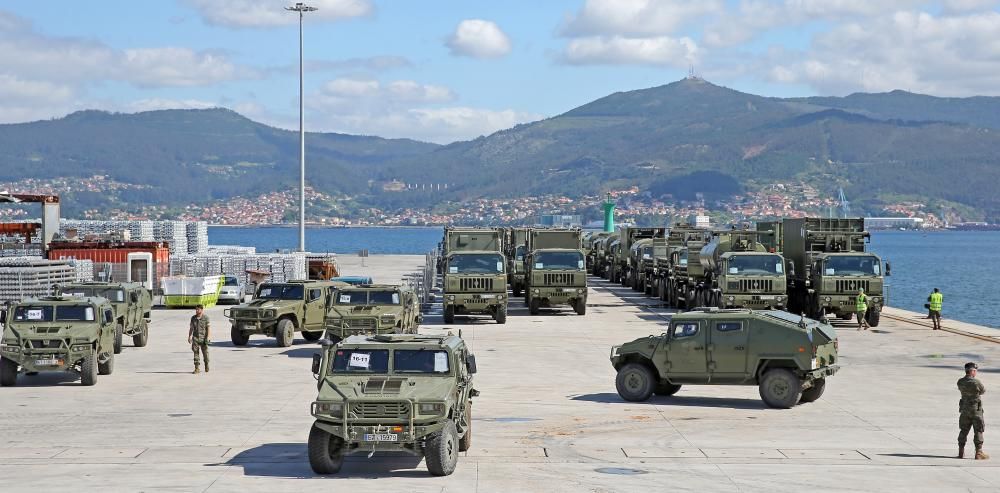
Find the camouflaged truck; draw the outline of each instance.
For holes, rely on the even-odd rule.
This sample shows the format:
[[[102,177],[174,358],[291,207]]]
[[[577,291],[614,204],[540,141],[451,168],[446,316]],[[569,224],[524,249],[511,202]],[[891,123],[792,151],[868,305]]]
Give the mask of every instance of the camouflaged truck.
[[[671,227],[666,237],[666,246],[662,256],[654,254],[653,273],[657,287],[657,296],[669,306],[673,307],[677,306],[675,282],[674,276],[675,270],[675,263],[684,263],[685,268],[687,263],[686,248],[687,241],[692,237],[703,234],[703,229],[687,223],[678,223]]]
[[[0,386],[14,386],[19,372],[30,374],[45,371],[65,371],[78,373],[84,386],[94,386],[98,375],[111,375],[114,370],[114,342],[117,324],[112,304],[102,297],[88,297],[50,296],[8,304],[0,313],[4,328],[0,346]]]
[[[502,251],[500,230],[488,228],[445,228],[445,238],[447,255],[444,259],[443,290],[443,319],[446,324],[454,323],[456,315],[489,315],[499,324],[505,324],[508,312],[506,259]]]
[[[631,226],[624,227],[619,231],[620,235],[620,241],[619,248],[616,253],[615,262],[620,273],[619,282],[622,286],[637,286],[637,280],[639,267],[637,259],[633,259],[631,255],[633,246],[638,242],[645,239],[660,238],[665,237],[666,232],[666,228],[658,227],[636,227]]]
[[[527,266],[525,303],[529,308],[529,313],[536,316],[543,307],[549,308],[567,304],[574,309],[578,315],[586,315],[587,285],[586,263],[582,249],[582,232],[578,229],[533,229],[530,236],[531,252],[526,259]]]
[[[714,306],[722,308],[783,309],[787,304],[786,279],[784,271],[785,259],[779,254],[769,251],[757,238],[772,235],[772,231],[729,230],[715,232],[713,239],[701,249],[699,258],[705,276],[700,284],[706,292],[695,297],[702,300],[704,306]]]
[[[653,238],[639,241],[633,247],[630,253],[636,268],[635,282],[632,287],[633,290],[640,291],[647,295],[656,295],[657,285],[657,280],[655,276],[655,260],[666,256],[667,246],[667,238]]]
[[[251,301],[230,309],[224,310],[224,316],[231,320],[231,342],[237,346],[246,346],[252,334],[261,334],[276,338],[276,344],[280,347],[287,347],[293,344],[295,332],[301,332],[307,341],[316,341],[321,338],[326,328],[326,318],[328,307],[337,289],[350,286],[346,283],[327,281],[311,281],[300,280],[281,283],[275,282],[265,282],[258,287]]]
[[[592,234],[585,239],[584,248],[586,256],[586,262],[587,272],[596,276],[602,275],[599,267],[601,258],[603,254],[603,246],[605,239],[612,233],[602,232]]]
[[[617,372],[616,387],[620,396],[627,401],[646,401],[651,395],[672,396],[684,385],[757,385],[764,404],[776,408],[787,408],[819,399],[824,393],[826,378],[838,372],[838,341],[833,326],[782,311],[754,311],[746,309],[721,310],[717,308],[705,308],[672,316],[667,332],[657,336],[648,336],[611,348],[611,363]]]
[[[312,371],[318,381],[318,396],[311,406],[311,413],[315,420],[309,433],[308,454],[311,467],[317,474],[334,474],[339,472],[346,456],[353,453],[401,452],[424,457],[429,471],[434,476],[450,475],[456,468],[459,452],[470,450],[472,437],[472,400],[478,393],[473,387],[473,377],[476,372],[475,358],[461,337],[449,335],[397,335],[351,336],[335,346],[323,339],[324,351],[313,356]]]
[[[529,250],[528,244],[530,228],[512,228],[510,234],[510,245],[506,254],[508,259],[508,283],[511,288],[513,296],[521,297],[525,288],[525,274],[526,268],[524,260]]]
[[[114,282],[110,283],[98,282],[85,282],[60,285],[56,288],[56,294],[66,296],[89,297],[103,297],[113,305],[117,325],[114,342],[114,354],[121,354],[124,336],[132,337],[132,342],[135,347],[144,347],[148,344],[149,330],[149,323],[151,319],[152,295],[141,283]]]
[[[709,231],[702,229],[687,233],[683,246],[671,251],[671,271],[669,276],[671,280],[670,306],[679,309],[693,309],[703,306],[707,298],[703,298],[698,294],[703,292],[704,287],[702,283],[705,269],[699,259],[700,251],[708,242],[711,236]]]
[[[330,303],[325,322],[325,338],[335,343],[354,335],[403,334],[416,334],[422,318],[416,292],[408,286],[371,284],[340,288]]]

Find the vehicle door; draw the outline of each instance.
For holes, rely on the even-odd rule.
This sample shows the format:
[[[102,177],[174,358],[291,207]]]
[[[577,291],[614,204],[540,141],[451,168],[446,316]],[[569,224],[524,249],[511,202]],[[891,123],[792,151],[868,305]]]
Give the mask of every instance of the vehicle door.
[[[749,336],[749,322],[737,320],[712,320],[711,325],[709,347],[709,370],[711,374],[711,383],[723,383],[727,381],[744,381],[746,372]]]
[[[688,383],[707,383],[707,321],[684,320],[673,322],[670,327],[670,337],[667,355],[668,363],[668,375],[672,381]]]
[[[140,316],[140,304],[141,300],[139,290],[126,290],[122,293],[123,301],[126,306],[126,312],[124,315],[124,328],[127,330],[134,327],[139,327],[137,322]]]
[[[325,289],[318,287],[311,287],[306,289],[306,296],[304,314],[304,327],[310,330],[318,330],[322,328],[324,320],[326,308],[325,298],[323,295]]]
[[[99,338],[100,351],[113,351],[116,329],[116,324],[114,310],[110,307],[108,307],[103,310],[103,315]]]

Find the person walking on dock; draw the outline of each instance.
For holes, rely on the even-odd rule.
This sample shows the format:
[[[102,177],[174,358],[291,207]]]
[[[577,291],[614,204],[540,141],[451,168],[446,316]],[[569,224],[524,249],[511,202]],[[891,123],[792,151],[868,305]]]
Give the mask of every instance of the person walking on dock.
[[[973,361],[965,364],[965,376],[957,381],[957,385],[961,395],[959,406],[960,413],[959,422],[960,432],[958,438],[959,451],[958,458],[964,458],[964,449],[970,429],[975,431],[973,439],[975,448],[975,460],[984,460],[990,457],[983,452],[984,434],[985,426],[981,395],[985,393],[985,386],[976,378],[978,367]]]
[[[928,298],[930,317],[933,323],[933,329],[938,331],[941,327],[941,313],[943,302],[943,295],[938,288],[935,288]]]
[[[868,330],[870,326],[867,321],[866,316],[868,308],[868,299],[863,289],[860,289],[856,298],[856,310],[855,308],[858,324],[858,330]]]
[[[195,315],[191,317],[189,327],[188,342],[191,346],[194,356],[194,369],[192,373],[196,374],[200,373],[200,360],[199,356],[203,357],[205,365],[205,373],[209,372],[209,361],[208,344],[210,340],[210,324],[209,317],[203,313],[204,309],[203,305],[200,304],[195,307]]]

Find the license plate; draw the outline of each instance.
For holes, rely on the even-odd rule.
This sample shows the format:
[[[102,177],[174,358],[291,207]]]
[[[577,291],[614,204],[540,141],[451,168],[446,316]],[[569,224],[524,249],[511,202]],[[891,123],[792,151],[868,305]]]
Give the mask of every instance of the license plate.
[[[491,299],[495,298],[495,295],[485,294],[483,295],[479,295],[479,298],[484,299]]]
[[[569,293],[576,292],[576,289],[574,288],[564,288],[563,287],[562,292]]]
[[[398,434],[364,434],[364,441],[375,442],[393,442],[398,441]]]
[[[62,361],[58,359],[39,359],[34,363],[39,366],[54,366],[61,365]]]
[[[775,296],[773,295],[764,295],[760,296],[760,299],[765,300],[771,300],[775,299]]]

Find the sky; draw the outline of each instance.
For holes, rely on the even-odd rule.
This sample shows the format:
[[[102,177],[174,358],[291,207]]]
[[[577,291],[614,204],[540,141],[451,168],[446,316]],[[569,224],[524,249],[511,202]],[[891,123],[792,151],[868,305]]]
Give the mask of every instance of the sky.
[[[317,11],[305,14],[305,96],[307,129],[446,143],[476,138],[518,124],[554,116],[608,94],[662,85],[685,77],[690,69],[711,82],[754,94],[782,97],[904,90],[941,96],[1000,95],[1000,0],[432,0],[311,0]],[[294,2],[271,0],[47,0],[45,2],[0,2],[0,123],[14,123],[61,117],[82,109],[133,112],[175,108],[227,107],[257,121],[284,128],[298,129],[298,15],[283,9]]]

